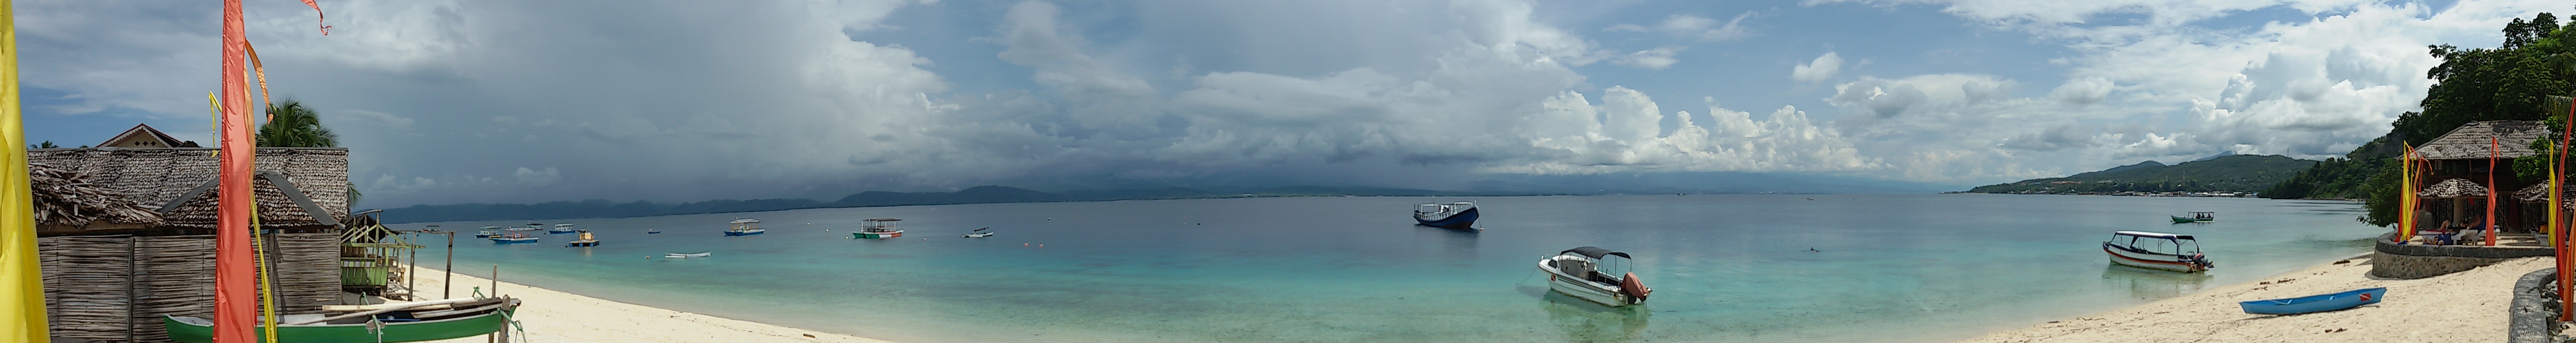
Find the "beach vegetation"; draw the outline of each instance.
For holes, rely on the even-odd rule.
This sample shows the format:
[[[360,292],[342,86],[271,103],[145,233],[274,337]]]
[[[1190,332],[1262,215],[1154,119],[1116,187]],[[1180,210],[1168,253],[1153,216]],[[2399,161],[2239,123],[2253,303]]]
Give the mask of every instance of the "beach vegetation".
[[[2469,122],[2496,120],[2542,120],[2551,128],[2564,128],[2565,102],[2552,102],[2552,96],[2576,95],[2576,39],[2576,30],[2571,30],[2552,13],[2540,13],[2529,19],[2514,19],[2503,27],[2503,43],[2496,48],[2464,49],[2448,44],[2427,46],[2428,54],[2443,61],[2427,71],[2427,77],[2436,81],[2420,104],[2422,111],[2403,113],[2381,141],[2401,142],[2409,146],[2420,145]],[[2366,176],[2370,179],[2358,183],[2370,197],[2364,201],[2368,211],[2357,220],[2384,227],[2396,223],[2400,167],[2391,153],[2389,157],[2373,157],[2376,173],[2355,173],[2348,170],[2317,170],[2331,166],[2323,163],[2307,172],[2289,181],[2309,184],[2276,186],[2293,188],[2306,187],[2313,192],[2332,189],[2331,185],[2356,183],[2351,179]],[[2516,177],[2530,183],[2546,178],[2546,156],[2519,158],[2512,162]],[[2535,144],[2542,151],[2551,151],[2549,143],[2512,142],[2506,144]],[[2335,164],[2331,168],[2361,168],[2353,165]]]
[[[311,108],[292,98],[282,98],[277,102],[269,104],[264,112],[267,116],[267,121],[258,128],[255,138],[258,147],[338,147],[338,135],[321,123],[318,113]],[[348,202],[353,208],[364,195],[352,182],[348,186]]]
[[[32,149],[41,149],[58,148],[60,147],[49,140],[48,141],[44,141],[38,144],[31,144],[30,147]]]

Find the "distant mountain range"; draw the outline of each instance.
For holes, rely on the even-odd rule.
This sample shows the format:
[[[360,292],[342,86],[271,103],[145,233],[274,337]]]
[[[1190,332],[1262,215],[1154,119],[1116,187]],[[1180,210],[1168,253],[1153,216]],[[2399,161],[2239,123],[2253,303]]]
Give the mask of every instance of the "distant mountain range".
[[[531,220],[629,217],[825,208],[1001,203],[1306,196],[1503,196],[1696,193],[1800,193],[1823,194],[1876,193],[1934,193],[1964,186],[1875,180],[1841,176],[1730,172],[1663,172],[1627,174],[1525,176],[1502,176],[1471,182],[1465,191],[1442,191],[1400,188],[1304,186],[1257,187],[1213,185],[1154,187],[1132,183],[1125,188],[1049,192],[1003,186],[980,186],[952,192],[900,192],[870,191],[849,195],[833,201],[789,199],[717,200],[682,203],[614,202],[605,200],[563,201],[532,204],[479,204],[418,205],[384,210],[378,217],[388,223],[490,220]]]
[[[2155,193],[2162,192],[2226,192],[2250,194],[2262,191],[2291,178],[2320,161],[2296,159],[2279,155],[2227,155],[2170,165],[2149,161],[2064,177],[2035,179],[1976,187],[1966,192],[1976,193],[2051,194],[2107,194],[2127,192]]]

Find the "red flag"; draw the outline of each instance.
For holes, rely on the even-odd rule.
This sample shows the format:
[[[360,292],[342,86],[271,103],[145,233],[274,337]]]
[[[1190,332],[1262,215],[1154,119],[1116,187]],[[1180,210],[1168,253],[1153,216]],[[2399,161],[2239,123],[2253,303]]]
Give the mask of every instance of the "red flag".
[[[254,140],[248,120],[250,106],[245,71],[246,30],[240,0],[225,0],[222,16],[221,100],[223,105],[218,203],[215,294],[213,317],[214,343],[249,343],[255,341],[256,311],[255,276],[250,243],[250,218],[253,202],[251,175],[254,171]]]
[[[2490,157],[2490,168],[2487,174],[2488,186],[2485,226],[2481,227],[2485,230],[2485,245],[2491,246],[2495,244],[2494,232],[2498,229],[2495,212],[2497,204],[2496,189],[2499,185],[2495,183],[2494,176],[2499,155],[2500,143],[2496,137],[2490,137],[2491,142]]]

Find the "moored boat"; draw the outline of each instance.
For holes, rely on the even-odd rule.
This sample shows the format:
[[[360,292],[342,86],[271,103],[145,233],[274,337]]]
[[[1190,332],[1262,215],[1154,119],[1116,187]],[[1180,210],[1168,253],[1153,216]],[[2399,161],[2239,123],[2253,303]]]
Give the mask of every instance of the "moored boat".
[[[709,252],[687,253],[666,253],[665,258],[702,258],[711,256],[712,252],[708,251]]]
[[[2112,263],[2134,267],[2184,272],[2199,272],[2214,268],[2214,263],[2202,254],[2195,238],[2189,235],[2134,231],[2116,231],[2110,241],[2103,242],[2103,248]]]
[[[497,226],[485,226],[473,236],[477,238],[488,238],[501,235],[500,234],[501,227]]]
[[[865,219],[860,231],[853,233],[854,238],[861,239],[884,239],[901,237],[905,231],[896,228],[895,222],[902,219],[888,218],[878,218],[876,219]]]
[[[2385,298],[2386,287],[2376,287],[2336,293],[2293,298],[2261,300],[2240,302],[2241,309],[2247,313],[2285,315],[2342,310],[2380,302]]]
[[[1557,255],[1541,259],[1537,267],[1550,275],[1550,287],[1553,291],[1607,306],[1616,307],[1643,304],[1652,292],[1632,271],[1615,277],[1598,270],[1602,260],[1609,256],[1618,256],[1624,259],[1634,259],[1629,254],[1590,246],[1585,246],[1562,251]]]
[[[971,231],[970,233],[961,235],[961,237],[968,238],[984,238],[993,236],[994,232],[985,231],[990,227],[981,228]]]
[[[488,238],[498,244],[525,243],[537,242],[541,239],[524,233],[510,233],[499,236],[490,237]]]
[[[595,239],[591,232],[580,232],[578,239],[568,242],[567,247],[589,247],[598,245],[599,241]]]
[[[2214,212],[2189,212],[2190,216],[2170,216],[2173,223],[2193,223],[2214,222]]]
[[[1471,228],[1480,215],[1475,203],[1462,201],[1444,204],[1438,203],[1417,204],[1413,214],[1419,225],[1444,228],[1461,229]]]
[[[517,299],[504,298],[454,299],[409,304],[435,303],[439,304],[389,310],[382,309],[335,316],[320,314],[281,315],[275,329],[277,343],[400,342],[434,341],[483,335],[507,329],[510,322],[509,316],[521,302]],[[213,341],[213,321],[204,318],[164,315],[165,331],[172,341],[187,343],[204,343]],[[255,341],[267,341],[267,329],[254,326]]]
[[[573,224],[569,223],[561,223],[559,224],[554,224],[553,228],[547,231],[550,234],[564,234],[577,232],[578,231],[572,228]]]
[[[531,223],[525,227],[513,227],[505,229],[505,231],[536,231],[543,230],[543,223]]]
[[[650,234],[657,234],[662,232],[658,229],[650,229],[645,233]]]
[[[755,235],[765,233],[765,229],[759,227],[760,220],[746,218],[734,220],[728,223],[732,226],[723,233],[727,236],[736,236]]]

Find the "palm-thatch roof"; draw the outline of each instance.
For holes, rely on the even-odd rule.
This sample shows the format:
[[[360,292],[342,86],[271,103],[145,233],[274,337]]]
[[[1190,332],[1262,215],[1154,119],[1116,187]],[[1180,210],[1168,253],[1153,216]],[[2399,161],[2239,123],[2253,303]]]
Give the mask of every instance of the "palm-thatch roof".
[[[104,148],[31,150],[29,160],[84,175],[88,183],[139,204],[156,205],[161,227],[213,229],[215,225],[215,181],[219,164],[211,148],[154,148],[134,149]],[[259,148],[256,152],[254,191],[262,224],[270,227],[333,226],[348,215],[347,150],[342,148]]]
[[[2418,195],[2423,198],[2439,199],[2448,198],[2485,198],[2488,193],[2488,188],[2463,178],[2453,178],[2440,182],[2421,191]]]
[[[2502,158],[2511,158],[2538,155],[2529,145],[2532,141],[2551,136],[2552,131],[2540,121],[2483,121],[2467,123],[2417,148],[2418,156],[2425,159],[2438,160]]]
[[[123,197],[113,190],[90,183],[86,175],[66,170],[42,163],[31,163],[30,168],[31,184],[36,207],[34,213],[35,222],[44,225],[80,226],[99,221],[121,224],[157,225],[161,222],[156,206],[144,205]]]

